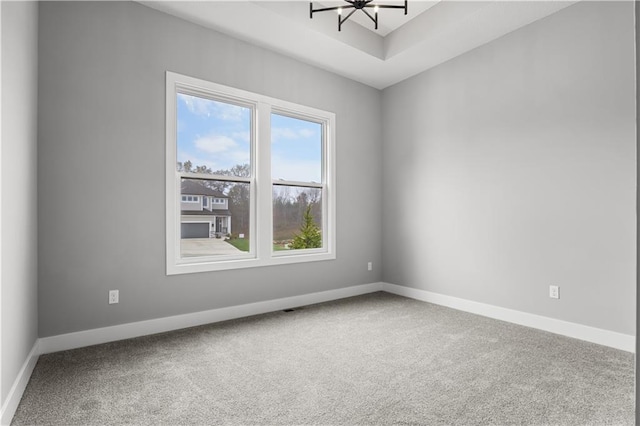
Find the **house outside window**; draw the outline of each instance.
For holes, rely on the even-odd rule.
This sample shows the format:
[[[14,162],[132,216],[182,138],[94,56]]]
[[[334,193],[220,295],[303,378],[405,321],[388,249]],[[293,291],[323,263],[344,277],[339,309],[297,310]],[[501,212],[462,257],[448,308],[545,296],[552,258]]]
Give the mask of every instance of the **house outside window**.
[[[175,274],[335,259],[335,114],[173,73],[166,72],[167,148],[166,180],[167,206],[167,274]]]

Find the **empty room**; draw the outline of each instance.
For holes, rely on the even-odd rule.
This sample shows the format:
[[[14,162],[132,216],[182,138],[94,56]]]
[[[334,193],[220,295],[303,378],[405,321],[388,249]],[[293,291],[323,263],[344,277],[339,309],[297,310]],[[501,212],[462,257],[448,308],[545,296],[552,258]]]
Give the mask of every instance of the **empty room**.
[[[1,1],[0,6],[0,201],[0,424],[5,425],[202,425],[206,424],[353,425],[630,425],[635,424],[637,269],[637,13],[634,1],[459,1],[455,0],[199,1]]]

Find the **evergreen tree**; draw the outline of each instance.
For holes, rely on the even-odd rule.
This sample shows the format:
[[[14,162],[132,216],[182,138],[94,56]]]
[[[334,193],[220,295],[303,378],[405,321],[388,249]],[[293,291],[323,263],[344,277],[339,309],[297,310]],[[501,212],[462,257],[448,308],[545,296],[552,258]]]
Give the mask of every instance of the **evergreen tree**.
[[[318,248],[322,247],[322,235],[320,230],[314,221],[311,212],[311,205],[307,205],[303,218],[303,222],[300,229],[300,233],[296,235],[290,247],[293,249]]]

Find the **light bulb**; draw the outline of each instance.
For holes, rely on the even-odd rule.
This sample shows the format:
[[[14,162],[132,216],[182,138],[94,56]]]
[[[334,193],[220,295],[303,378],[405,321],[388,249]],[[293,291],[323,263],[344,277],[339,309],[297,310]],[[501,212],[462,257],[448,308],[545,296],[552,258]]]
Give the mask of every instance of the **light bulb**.
[[[342,8],[338,8],[338,11],[337,11],[339,15],[342,15]]]
[[[378,5],[375,5],[374,7],[374,11],[377,15],[379,9]]]

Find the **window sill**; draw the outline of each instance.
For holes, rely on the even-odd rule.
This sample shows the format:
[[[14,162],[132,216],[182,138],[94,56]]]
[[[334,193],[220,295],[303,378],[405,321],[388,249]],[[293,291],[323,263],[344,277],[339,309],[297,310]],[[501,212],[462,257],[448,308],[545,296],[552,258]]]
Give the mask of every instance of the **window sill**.
[[[258,259],[254,257],[249,258],[222,260],[215,260],[215,261],[200,259],[190,262],[182,261],[175,264],[167,265],[167,275],[175,275],[192,273],[211,272],[227,270],[235,270],[248,268],[273,266],[302,263],[309,262],[335,260],[336,256],[335,253],[320,252],[310,253],[298,252],[300,253],[286,253],[282,254],[278,253],[267,259]]]

